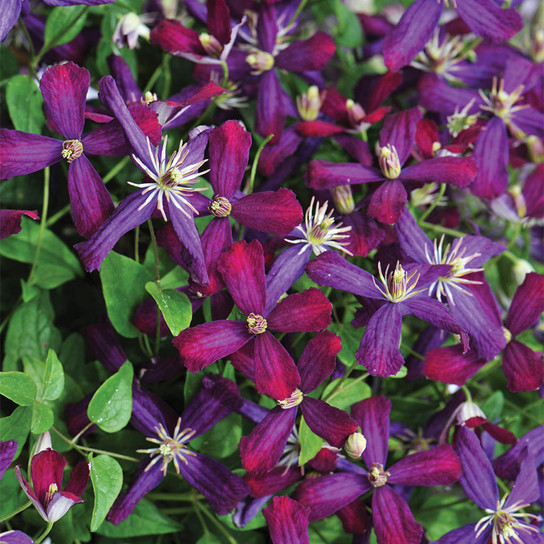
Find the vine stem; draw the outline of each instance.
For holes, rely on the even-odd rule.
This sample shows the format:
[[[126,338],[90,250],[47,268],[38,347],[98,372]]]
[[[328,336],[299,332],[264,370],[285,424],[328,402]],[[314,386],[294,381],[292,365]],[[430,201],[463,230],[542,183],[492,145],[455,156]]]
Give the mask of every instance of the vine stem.
[[[2,523],[9,519],[13,517],[27,508],[31,505],[31,501],[27,501],[26,503],[19,508],[15,510],[9,514],[1,518],[0,519],[0,523]]]
[[[35,543],[38,544],[44,540],[45,538],[50,532],[54,524],[55,523],[50,521],[45,529],[39,537],[35,539]]]
[[[254,183],[256,175],[257,169],[258,164],[260,156],[264,148],[270,141],[274,136],[274,134],[271,134],[262,142],[257,151],[252,165],[249,183],[249,188],[246,194],[251,194],[253,191]]]
[[[40,227],[36,249],[31,270],[27,282],[30,286],[31,284],[37,267],[47,221],[49,201],[50,177],[50,167],[46,167],[44,170],[44,189],[43,196],[42,213]]]
[[[440,186],[439,192],[435,199],[432,203],[422,215],[420,219],[420,224],[424,222],[434,210],[438,205],[441,199],[445,193],[446,188],[446,184],[443,182]]]
[[[160,278],[160,265],[157,241],[151,219],[147,219],[151,239],[153,247],[155,263],[155,281],[161,293],[162,293],[162,290]],[[156,313],[156,330],[154,352],[154,356],[158,355],[160,344],[161,320],[161,312],[157,304]]]

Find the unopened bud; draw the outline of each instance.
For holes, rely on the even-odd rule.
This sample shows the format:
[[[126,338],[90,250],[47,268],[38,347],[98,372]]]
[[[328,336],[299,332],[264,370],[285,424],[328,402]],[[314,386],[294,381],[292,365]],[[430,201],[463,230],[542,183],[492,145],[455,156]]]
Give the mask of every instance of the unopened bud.
[[[34,450],[34,456],[43,451],[47,449],[51,449],[52,447],[51,437],[49,431],[47,431],[40,435],[35,445]]]
[[[202,46],[206,53],[212,57],[219,57],[221,53],[223,48],[221,43],[212,35],[206,33],[202,33],[199,37],[199,40]]]
[[[339,186],[330,188],[330,192],[334,202],[336,208],[341,214],[346,215],[351,214],[355,209],[355,205],[352,191],[351,186],[347,185],[343,185]]]
[[[515,281],[517,285],[521,285],[524,281],[527,274],[535,271],[530,263],[523,259],[517,259],[512,269],[512,273]]]
[[[344,446],[344,449],[348,456],[355,459],[360,457],[366,448],[367,442],[363,434],[359,432],[353,432],[347,439]]]
[[[296,98],[297,110],[302,120],[307,121],[313,121],[317,119],[321,106],[324,100],[325,92],[320,93],[320,92],[317,86],[314,85],[309,87],[306,93],[304,93]]]
[[[246,61],[256,73],[261,73],[265,71],[271,70],[274,66],[274,57],[270,53],[257,50],[246,57]]]
[[[485,419],[486,417],[482,410],[480,409],[478,405],[471,401],[467,401],[461,404],[457,417],[458,424],[462,425],[468,420],[475,417],[483,418]]]

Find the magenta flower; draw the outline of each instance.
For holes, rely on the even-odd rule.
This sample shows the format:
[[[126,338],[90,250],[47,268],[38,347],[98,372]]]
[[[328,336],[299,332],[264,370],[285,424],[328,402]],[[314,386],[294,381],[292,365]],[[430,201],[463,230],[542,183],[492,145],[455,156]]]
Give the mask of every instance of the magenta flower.
[[[89,463],[81,461],[74,468],[67,486],[62,490],[63,473],[66,463],[64,456],[50,447],[32,456],[31,469],[32,487],[23,476],[19,465],[15,469],[17,478],[25,493],[43,519],[48,522],[55,522],[65,515],[73,505],[84,502],[81,497],[87,486],[89,477]]]
[[[294,500],[286,496],[273,497],[271,505],[264,509],[263,513],[267,522],[273,544],[309,544],[308,527],[308,523],[309,509],[301,505]]]
[[[0,239],[2,239],[18,233],[22,230],[22,216],[25,215],[35,220],[39,219],[37,211],[3,209],[5,210],[0,210]]]

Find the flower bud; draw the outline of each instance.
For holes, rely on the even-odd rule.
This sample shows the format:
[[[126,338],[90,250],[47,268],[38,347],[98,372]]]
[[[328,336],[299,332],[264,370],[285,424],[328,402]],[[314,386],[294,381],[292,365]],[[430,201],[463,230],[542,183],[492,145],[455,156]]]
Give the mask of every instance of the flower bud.
[[[341,214],[346,215],[351,214],[355,209],[355,205],[352,190],[350,185],[343,185],[339,186],[330,188],[330,192],[334,202],[336,208]]]
[[[385,146],[380,148],[378,160],[382,172],[385,177],[392,180],[397,178],[400,176],[401,170],[400,162],[397,151],[394,145],[388,144]]]
[[[344,446],[344,449],[348,456],[355,459],[360,457],[366,448],[367,442],[363,434],[359,432],[353,432],[347,439]]]

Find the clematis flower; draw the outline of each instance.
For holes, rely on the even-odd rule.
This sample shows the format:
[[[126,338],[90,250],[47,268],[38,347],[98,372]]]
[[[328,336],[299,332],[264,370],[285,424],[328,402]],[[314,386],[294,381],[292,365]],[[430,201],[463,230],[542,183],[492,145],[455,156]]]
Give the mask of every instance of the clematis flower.
[[[16,476],[23,490],[44,520],[52,523],[57,521],[66,514],[73,505],[85,502],[81,497],[87,486],[89,477],[89,463],[83,461],[77,464],[72,471],[71,477],[66,487],[62,491],[63,472],[67,461],[62,454],[50,448],[46,448],[33,456],[31,462],[31,471],[32,487],[22,475],[20,466],[15,467]]]
[[[282,496],[273,498],[271,505],[262,510],[267,522],[273,544],[285,544],[288,542],[291,544],[309,544],[308,527],[308,521],[309,509],[299,504],[294,500],[286,496]]]
[[[6,471],[10,466],[15,456],[17,450],[18,442],[13,440],[7,441],[0,441],[0,481]]]
[[[173,341],[187,369],[196,372],[222,358],[230,355],[249,343],[254,350],[255,366],[255,379],[257,390],[279,400],[283,400],[291,396],[300,383],[300,377],[293,361],[279,341],[271,334],[271,330],[282,332],[306,332],[324,330],[330,323],[331,304],[318,289],[310,289],[298,294],[290,295],[279,303],[268,295],[265,283],[263,248],[257,240],[247,244],[244,240],[234,244],[220,257],[218,267],[227,288],[236,304],[246,316],[246,321],[221,320],[205,323],[182,331]]]
[[[380,133],[380,148],[378,158],[380,170],[362,164],[342,163],[332,163],[322,160],[315,160],[310,163],[308,173],[308,186],[315,190],[347,185],[375,182],[383,182],[372,194],[367,211],[368,215],[385,224],[393,224],[398,221],[407,201],[407,192],[402,182],[426,182],[435,181],[463,187],[470,185],[476,174],[476,166],[473,158],[455,157],[437,157],[404,167],[412,151],[414,144],[417,125],[422,116],[420,109],[417,107],[388,116]]]
[[[35,544],[35,541],[27,535],[21,531],[17,530],[12,530],[0,534],[0,542],[3,544]]]
[[[368,444],[362,456],[368,471],[354,464],[353,472],[346,472],[306,479],[295,490],[293,498],[310,509],[309,522],[316,521],[336,512],[370,490],[374,490],[372,498],[372,513],[373,523],[378,543],[402,542],[406,544],[419,544],[424,530],[415,520],[406,502],[388,484],[433,486],[451,484],[458,480],[461,475],[461,467],[458,456],[450,445],[442,445],[427,451],[418,452],[407,456],[385,470],[388,452],[390,400],[383,397],[371,397],[352,406],[352,414],[361,427],[361,431],[368,440]]]
[[[500,499],[495,475],[491,464],[474,432],[462,426],[459,431],[455,445],[463,470],[460,483],[467,496],[487,514],[478,521],[449,532],[438,540],[436,544],[485,544],[489,542],[505,544],[515,543],[532,544],[543,544],[544,537],[537,526],[531,524],[531,520],[536,520],[537,516],[522,511],[539,498],[538,479],[533,455],[527,454],[522,462],[520,470],[511,492]]]
[[[23,215],[35,220],[39,219],[37,211],[23,210],[0,210],[0,239],[2,239],[18,233],[22,230],[21,224]]]
[[[456,334],[465,335],[464,331],[444,305],[428,296],[427,291],[430,284],[449,271],[448,267],[442,267],[440,272],[421,265],[408,265],[406,271],[398,261],[395,270],[386,269],[384,273],[379,263],[380,285],[370,273],[350,263],[334,252],[328,251],[308,264],[306,271],[309,277],[320,285],[330,286],[369,299],[374,303],[372,315],[369,320],[359,350],[355,353],[358,363],[364,365],[370,374],[386,377],[396,374],[403,365],[404,360],[399,350],[403,315],[413,314],[425,321]]]

